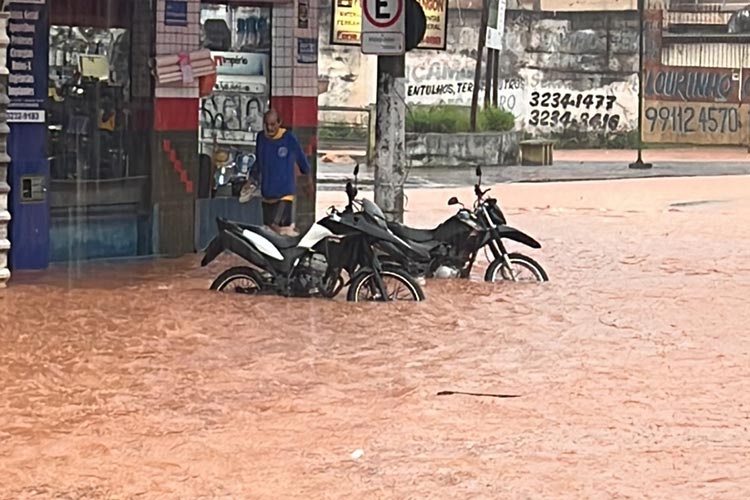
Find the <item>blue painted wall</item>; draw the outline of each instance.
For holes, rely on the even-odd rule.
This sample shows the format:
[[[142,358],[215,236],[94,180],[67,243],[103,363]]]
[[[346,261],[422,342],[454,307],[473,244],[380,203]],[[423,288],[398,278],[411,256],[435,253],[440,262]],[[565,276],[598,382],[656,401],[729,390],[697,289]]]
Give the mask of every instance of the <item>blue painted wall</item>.
[[[9,171],[9,182],[11,187],[9,206],[12,217],[10,228],[11,247],[10,266],[14,269],[39,269],[47,267],[49,260],[49,206],[47,197],[42,201],[24,203],[21,199],[21,183],[24,176],[43,176],[46,184],[50,176],[46,150],[47,134],[44,111],[44,104],[47,98],[48,46],[49,33],[48,22],[48,9],[46,4],[19,3],[10,1],[8,8],[11,16],[8,32],[16,31],[19,36],[12,36],[8,51],[9,84],[7,90],[10,101],[8,108],[8,119],[10,126],[7,149],[11,160]],[[19,25],[35,25],[34,33],[13,30]]]

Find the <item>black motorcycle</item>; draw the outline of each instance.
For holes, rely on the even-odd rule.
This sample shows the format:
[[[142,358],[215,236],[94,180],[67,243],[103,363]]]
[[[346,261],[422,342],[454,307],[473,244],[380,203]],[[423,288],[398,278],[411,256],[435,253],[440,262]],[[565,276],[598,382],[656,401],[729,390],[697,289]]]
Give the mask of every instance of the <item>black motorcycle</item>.
[[[332,298],[348,285],[347,301],[379,300],[424,300],[424,293],[417,281],[402,268],[382,261],[379,256],[401,260],[407,258],[429,258],[422,250],[414,248],[388,230],[384,215],[378,206],[368,200],[356,200],[357,190],[347,181],[346,190],[350,202],[342,213],[333,207],[303,235],[295,237],[280,235],[266,227],[238,223],[217,218],[219,233],[208,245],[200,266],[205,266],[214,260],[226,249],[250,263],[252,267],[244,266],[230,268],[219,275],[211,285],[211,289],[252,294],[267,293],[285,296],[305,297],[316,296]],[[355,203],[362,208],[355,213]],[[344,280],[345,273],[350,279]]]
[[[472,211],[464,207],[455,196],[449,199],[448,205],[461,205],[457,213],[433,229],[429,230],[411,228],[396,222],[389,222],[388,226],[394,234],[410,243],[414,247],[430,253],[430,259],[412,259],[408,261],[400,261],[413,276],[431,278],[468,278],[470,274],[480,250],[490,251],[493,257],[484,277],[485,281],[494,282],[500,279],[516,281],[526,280],[537,281],[548,281],[547,273],[541,265],[532,258],[520,253],[508,252],[503,242],[506,238],[536,249],[541,248],[541,244],[530,236],[506,224],[506,219],[496,199],[486,196],[490,189],[481,189],[481,167],[476,167],[476,173],[478,180],[474,187],[476,200]]]

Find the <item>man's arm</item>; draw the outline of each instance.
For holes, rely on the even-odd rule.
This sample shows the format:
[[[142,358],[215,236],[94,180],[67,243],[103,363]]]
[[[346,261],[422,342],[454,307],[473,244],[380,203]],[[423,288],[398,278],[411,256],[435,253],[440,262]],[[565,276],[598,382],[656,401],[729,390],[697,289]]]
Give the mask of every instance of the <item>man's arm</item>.
[[[254,179],[256,183],[260,183],[261,169],[261,133],[256,134],[256,142],[255,155],[256,159],[255,162],[251,168],[249,175],[250,178]]]
[[[314,197],[315,185],[314,180],[312,177],[311,167],[307,158],[296,136],[293,136],[293,140],[294,144],[296,165],[299,170],[299,174],[306,176],[306,183],[304,183],[304,188],[310,197]]]
[[[307,158],[296,136],[297,135],[293,135],[293,140],[295,151],[295,155],[296,161],[301,173],[309,175],[311,172],[311,167]]]

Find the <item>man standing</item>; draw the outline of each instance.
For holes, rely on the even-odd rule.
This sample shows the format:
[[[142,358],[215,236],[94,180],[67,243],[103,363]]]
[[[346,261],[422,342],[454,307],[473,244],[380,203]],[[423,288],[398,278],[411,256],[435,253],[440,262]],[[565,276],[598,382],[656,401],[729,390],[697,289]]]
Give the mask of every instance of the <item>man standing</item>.
[[[264,115],[264,131],[257,134],[256,142],[256,162],[253,168],[253,177],[260,177],[261,192],[263,199],[263,223],[281,234],[292,235],[297,234],[293,227],[292,212],[296,189],[296,165],[301,173],[309,176],[311,172],[311,167],[295,135],[281,126],[279,115],[274,109],[269,109]],[[310,176],[306,187],[312,192],[314,184]]]

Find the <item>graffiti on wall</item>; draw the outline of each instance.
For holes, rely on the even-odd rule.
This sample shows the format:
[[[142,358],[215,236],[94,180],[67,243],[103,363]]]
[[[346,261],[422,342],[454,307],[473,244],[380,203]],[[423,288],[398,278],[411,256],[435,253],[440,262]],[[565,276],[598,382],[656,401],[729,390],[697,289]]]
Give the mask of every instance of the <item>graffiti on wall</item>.
[[[621,117],[616,108],[617,96],[594,92],[574,92],[563,89],[553,90],[531,90],[529,102],[528,125],[532,127],[567,128],[590,130],[616,131],[620,125]]]
[[[625,132],[634,129],[637,125],[638,76],[634,75],[629,79],[586,90],[573,90],[564,81],[554,82],[547,82],[541,86],[527,86],[525,93],[525,106],[524,131],[541,134],[564,134],[568,132],[604,133],[609,134]]]
[[[465,106],[470,106],[474,89],[474,74],[476,61],[472,57],[457,55],[436,56],[432,54],[417,58],[415,53],[407,62],[406,85],[406,99],[408,104],[423,105],[434,105],[445,104]],[[519,119],[523,117],[524,103],[524,81],[519,78],[509,78],[500,80],[498,87],[498,106],[512,112]],[[479,99],[482,103],[484,99],[484,79],[480,79]]]
[[[739,69],[655,66],[651,66],[646,70],[644,84],[643,137],[645,141],[657,143],[680,143],[706,145],[741,145],[747,143],[748,107],[750,100],[750,75]]]

